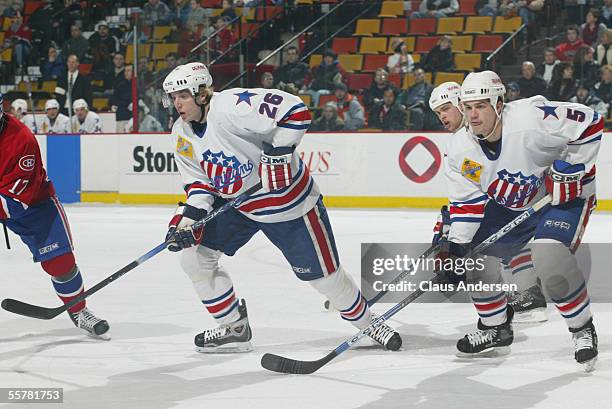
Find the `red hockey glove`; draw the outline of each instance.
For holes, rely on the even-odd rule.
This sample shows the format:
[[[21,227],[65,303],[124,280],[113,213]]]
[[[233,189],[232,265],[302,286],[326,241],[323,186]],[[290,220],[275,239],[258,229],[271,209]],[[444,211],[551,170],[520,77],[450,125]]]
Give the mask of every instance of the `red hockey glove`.
[[[193,230],[192,225],[206,216],[206,211],[183,203],[179,203],[178,207],[168,226],[168,231],[166,235],[167,249],[173,252],[177,252],[189,247],[195,246],[200,244],[204,233],[204,225]]]
[[[259,172],[262,182],[262,191],[269,192],[279,190],[287,187],[292,183],[293,179],[291,164],[294,148],[292,147],[282,147],[272,148],[267,146],[272,149],[264,149],[261,155],[259,168]]]
[[[545,183],[546,191],[551,194],[552,198],[551,205],[555,206],[566,203],[579,197],[582,191],[582,187],[581,180],[585,173],[585,168],[584,164],[575,164],[573,165],[561,160],[555,160],[551,166],[548,173],[545,178]]]

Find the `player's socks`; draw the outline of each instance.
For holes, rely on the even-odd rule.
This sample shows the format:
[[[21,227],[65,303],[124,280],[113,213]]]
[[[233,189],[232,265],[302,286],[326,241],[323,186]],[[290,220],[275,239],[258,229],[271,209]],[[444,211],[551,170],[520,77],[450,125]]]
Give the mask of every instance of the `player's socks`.
[[[240,317],[236,321],[223,324],[216,328],[208,329],[195,336],[196,351],[204,353],[220,353],[247,352],[252,350],[252,346],[250,341],[252,337],[252,332],[249,323],[245,300],[243,298],[237,308]]]
[[[500,324],[489,326],[484,324],[481,318],[478,322],[478,330],[467,334],[457,342],[457,347],[458,351],[457,356],[473,358],[476,357],[488,357],[504,355],[510,353],[510,346],[513,342],[513,331],[511,323],[514,314],[512,307],[508,306],[506,314],[506,321]]]
[[[84,286],[82,276],[72,253],[66,253],[59,256],[41,263],[42,267],[51,277],[54,288],[58,296],[65,305],[84,292]],[[87,305],[84,300],[71,307],[68,311],[74,313],[82,310]]]
[[[107,321],[96,317],[94,313],[86,307],[77,312],[69,312],[69,315],[76,327],[85,330],[91,337],[107,340],[111,339],[108,333],[110,327]]]
[[[539,286],[537,284],[523,291],[517,291],[508,293],[508,302],[513,308],[515,312],[514,321],[516,323],[534,323],[547,321],[546,306],[547,308],[546,300]]]
[[[581,328],[591,317],[590,304],[590,300],[585,282],[583,281],[578,287],[578,288],[562,298],[553,298],[552,300],[566,322],[569,328]]]
[[[569,330],[572,334],[575,350],[575,360],[581,365],[586,372],[589,372],[593,370],[598,356],[598,340],[592,318],[590,318],[585,325],[578,328],[569,328]]]
[[[234,322],[240,318],[239,306],[239,302],[235,294],[233,286],[223,291],[220,295],[206,299],[202,299],[203,304],[207,310],[218,323],[223,324]]]

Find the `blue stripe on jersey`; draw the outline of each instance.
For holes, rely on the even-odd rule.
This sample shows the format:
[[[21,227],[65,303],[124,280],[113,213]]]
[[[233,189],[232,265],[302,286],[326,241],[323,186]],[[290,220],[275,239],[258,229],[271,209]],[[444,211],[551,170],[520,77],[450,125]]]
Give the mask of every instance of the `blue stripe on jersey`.
[[[260,212],[252,212],[252,214],[256,216],[260,216],[280,213],[291,209],[297,206],[305,200],[309,195],[312,190],[314,183],[312,178],[310,178],[308,188],[304,192],[300,198],[290,205],[281,208],[262,211]]]
[[[598,141],[602,140],[601,139],[601,135],[596,138],[589,140],[585,142],[579,143],[581,142],[569,142],[568,145],[582,145]]]
[[[580,314],[586,308],[590,305],[590,299],[587,298],[588,301],[578,310],[571,314],[567,314],[567,315],[562,313],[561,315],[565,318],[572,318]]]
[[[531,268],[533,268],[533,264],[528,264],[519,268],[512,270],[512,275],[516,274],[524,270]]]
[[[194,195],[206,194],[211,195],[211,196],[216,197],[214,194],[205,190],[199,190],[197,191],[193,191],[188,194],[187,197],[191,197]]]
[[[483,217],[458,217],[454,218],[451,218],[451,224],[456,222],[475,223],[479,223],[483,221]]]
[[[564,303],[569,301],[576,297],[585,287],[585,283],[583,282],[578,288],[578,289],[573,292],[569,295],[563,298],[559,299],[551,299],[553,302],[558,304],[560,303]]]
[[[451,202],[451,206],[452,205],[471,204],[480,202],[485,200],[489,198],[488,197],[486,194],[479,197],[465,201]]]
[[[210,300],[203,300],[201,301],[205,304],[212,304],[222,300],[223,299],[228,297],[234,291],[233,286],[227,291],[227,292],[220,296]]]
[[[303,103],[298,103],[298,104],[292,107],[283,117],[279,122],[281,122],[290,116],[293,112],[294,111],[300,108],[305,107],[305,104]]]
[[[278,127],[281,127],[296,130],[305,130],[309,128],[310,126],[310,121],[308,121],[308,124],[302,125],[294,125],[286,123],[284,124],[278,124]]]
[[[239,303],[238,300],[235,300],[235,301],[227,311],[219,315],[214,315],[214,318],[217,319],[223,318],[229,314],[237,308]]]
[[[294,185],[289,185],[289,186],[272,192],[268,192],[254,195],[250,196],[248,200],[243,202],[242,204],[246,204],[251,201],[269,196],[275,195],[281,196],[290,189]],[[294,181],[298,180],[302,174],[303,168],[303,163],[300,159],[298,171],[293,178]]]
[[[493,296],[481,298],[472,296],[472,300],[476,303],[484,303],[493,301],[499,299],[501,299],[502,295],[506,295],[505,294],[504,292],[501,292]]]

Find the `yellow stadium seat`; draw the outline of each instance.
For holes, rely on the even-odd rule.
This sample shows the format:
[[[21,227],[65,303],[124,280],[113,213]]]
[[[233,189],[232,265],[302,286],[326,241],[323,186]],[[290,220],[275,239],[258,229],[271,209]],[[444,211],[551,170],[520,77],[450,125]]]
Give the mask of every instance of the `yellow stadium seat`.
[[[363,55],[342,54],[338,56],[338,58],[340,64],[345,71],[350,72],[361,71],[363,64]]]
[[[358,19],[356,29],[353,35],[360,36],[371,36],[375,34],[379,34],[380,32],[381,20],[377,19]]]
[[[308,94],[301,94],[299,95],[298,95],[307,106],[311,106],[312,100],[312,96]]]
[[[455,82],[459,84],[463,82],[465,75],[464,73],[458,73],[452,72],[454,73],[444,72],[439,72],[436,74],[434,86],[437,86],[445,82]]]
[[[48,81],[44,81],[42,84],[41,91],[50,93],[54,93],[57,86],[57,81],[54,81],[50,80]]]
[[[482,58],[480,53],[473,54],[465,53],[454,54],[455,69],[459,71],[473,71],[481,68],[481,58]]]
[[[421,58],[421,54],[413,54],[412,57],[415,64],[420,62]]]
[[[483,34],[491,31],[493,23],[493,17],[489,16],[471,16],[467,18],[465,28],[463,34]]]
[[[12,53],[13,49],[11,48],[7,48],[7,49],[3,51],[0,55],[0,61],[4,62],[8,62],[12,61]]]
[[[438,19],[437,30],[437,34],[454,34],[463,32],[464,22],[463,17],[447,17]]]
[[[311,67],[315,67],[320,65],[322,61],[323,56],[320,54],[313,54],[310,56],[309,65]]]
[[[312,0],[296,0],[296,5],[310,5],[314,4],[314,1]]]
[[[109,102],[108,98],[93,98],[93,104],[92,102],[93,107],[96,111],[100,111],[105,110],[109,108]]]
[[[176,43],[170,43],[166,44],[155,44],[154,48],[153,49],[153,54],[152,59],[157,60],[165,59],[166,55],[169,53],[174,52],[178,52],[178,44]]]
[[[5,37],[5,33],[4,32],[0,32],[0,44],[3,43]]]
[[[521,17],[516,17],[506,18],[499,16],[495,20],[494,28],[493,29],[493,33],[511,33],[517,30],[522,25],[522,21]]]
[[[408,49],[408,52],[413,52],[415,48],[415,45],[416,41],[415,37],[395,37],[390,39],[388,46],[387,53],[394,53],[394,51],[393,46],[396,40],[399,39],[403,40],[406,44]]]
[[[127,46],[125,59],[127,64],[132,64],[134,61],[134,48],[133,44],[128,44]],[[138,47],[138,56],[140,57],[144,56],[149,57],[150,52],[151,48],[151,44],[140,44]]]
[[[405,75],[402,86],[403,89],[406,89],[415,84],[414,73],[409,73]],[[425,74],[425,80],[430,83],[431,83],[432,79],[432,74],[428,72],[426,73]]]
[[[404,17],[404,1],[383,1],[379,17]]]
[[[8,31],[9,28],[12,22],[10,18],[4,18],[2,25],[2,31]]]
[[[170,34],[171,30],[171,26],[155,26],[153,32],[152,41],[161,41]]]
[[[470,35],[465,35],[461,36],[452,36],[452,51],[455,53],[459,53],[469,51],[471,51],[473,46],[473,37]]]
[[[257,19],[256,18],[255,13],[256,13],[256,9],[254,8],[248,8],[249,11],[247,15],[242,14],[241,21],[244,22],[245,22]]]
[[[167,66],[167,64],[165,60],[159,60],[158,62],[157,60],[155,67],[155,71],[159,71],[165,69]]]
[[[385,53],[387,49],[387,38],[381,37],[373,37],[371,38],[365,37],[361,39],[359,53],[364,54],[374,54]]]

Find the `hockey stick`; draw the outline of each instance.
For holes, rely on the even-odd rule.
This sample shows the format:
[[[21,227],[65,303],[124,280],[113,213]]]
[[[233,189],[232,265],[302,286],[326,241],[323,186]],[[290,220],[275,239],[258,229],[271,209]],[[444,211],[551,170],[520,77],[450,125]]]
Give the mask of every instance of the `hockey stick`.
[[[264,368],[275,372],[295,374],[311,374],[318,370],[336,357],[350,348],[363,337],[369,334],[402,309],[422,295],[424,292],[419,285],[419,289],[412,293],[399,303],[394,306],[383,314],[374,319],[369,326],[361,330],[351,338],[345,341],[324,357],[318,360],[312,361],[306,361],[296,360],[269,353],[264,354],[261,360],[261,364]],[[541,209],[550,203],[551,197],[547,194],[533,206],[522,213],[473,249],[465,256],[467,258],[472,257],[490,246]],[[433,284],[442,282],[446,277],[438,273],[431,281]]]
[[[4,234],[5,238],[6,245],[8,250],[12,249],[11,248],[8,234],[8,230],[6,224],[3,222],[0,222],[1,223],[2,223],[3,227]]]
[[[165,241],[103,280],[66,304],[55,308],[47,308],[26,303],[13,299],[8,298],[3,300],[1,304],[2,308],[13,313],[34,318],[47,320],[52,319],[98,291],[151,258],[165,249],[169,243],[173,241],[173,237]],[[258,183],[239,196],[227,202],[218,208],[210,212],[206,217],[191,226],[195,229],[204,225],[222,213],[233,207],[237,207],[251,195],[260,189],[262,185]]]

